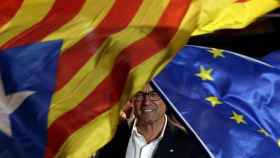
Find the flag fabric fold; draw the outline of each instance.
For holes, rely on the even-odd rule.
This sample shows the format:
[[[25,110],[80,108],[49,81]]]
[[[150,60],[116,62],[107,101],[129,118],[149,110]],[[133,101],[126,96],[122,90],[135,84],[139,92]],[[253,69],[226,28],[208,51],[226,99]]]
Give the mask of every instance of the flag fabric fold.
[[[55,87],[57,64],[59,54],[62,43],[61,41],[49,41],[51,42],[35,43],[29,45],[12,48],[0,51],[0,142],[0,157],[10,158],[14,158],[18,157],[22,158],[39,157],[43,157],[47,140],[47,124],[48,112],[51,99]]]
[[[279,1],[271,0],[265,0],[267,1],[259,0],[227,0],[218,2],[214,0],[202,0],[203,4],[201,8],[199,20],[198,25],[196,29],[192,34],[192,36],[200,35],[210,33],[222,29],[233,29],[242,28],[247,26],[258,18],[275,9],[279,7],[280,3]]]
[[[267,63],[232,52],[213,48],[194,46],[187,46],[180,51],[177,55],[154,80],[155,85],[184,121],[184,122],[196,135],[211,155],[216,158],[242,158],[248,157],[261,158],[265,157],[272,158],[277,158],[280,154],[280,108],[279,104],[280,98],[280,70],[274,66]]]
[[[280,59],[280,51],[278,50],[279,51],[274,51],[268,54],[261,58],[261,61],[268,63],[271,65],[275,66],[276,68],[280,68],[280,61],[279,63]]]
[[[70,0],[66,2],[62,0],[9,0],[0,5],[0,48],[6,50],[39,42],[58,40],[63,41],[58,61],[55,88],[49,107],[47,127],[48,131],[44,154],[45,158],[60,157],[88,157],[109,141],[113,136],[118,120],[120,108],[127,100],[131,96],[143,87],[145,83],[155,76],[187,41],[195,30],[200,30],[207,22],[201,22],[210,19],[202,15],[203,6],[207,4],[202,0],[161,0],[157,1],[143,0]],[[225,5],[231,6],[236,1],[228,0],[223,0]],[[272,6],[265,11],[279,6],[276,2],[267,4]],[[216,12],[220,8],[213,8]]]

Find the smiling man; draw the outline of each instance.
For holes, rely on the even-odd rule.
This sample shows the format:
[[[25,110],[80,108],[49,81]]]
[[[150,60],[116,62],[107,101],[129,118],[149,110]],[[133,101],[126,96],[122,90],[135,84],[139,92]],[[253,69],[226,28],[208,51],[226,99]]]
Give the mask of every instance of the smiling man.
[[[187,132],[175,124],[171,123],[166,115],[166,107],[165,103],[161,98],[158,93],[154,90],[150,84],[147,84],[144,89],[136,94],[131,100],[134,110],[135,120],[130,127],[126,122],[121,122],[117,132],[112,141],[99,151],[96,157],[99,158],[169,158],[171,157],[176,158],[208,158],[209,156],[200,143],[195,137],[194,135]]]

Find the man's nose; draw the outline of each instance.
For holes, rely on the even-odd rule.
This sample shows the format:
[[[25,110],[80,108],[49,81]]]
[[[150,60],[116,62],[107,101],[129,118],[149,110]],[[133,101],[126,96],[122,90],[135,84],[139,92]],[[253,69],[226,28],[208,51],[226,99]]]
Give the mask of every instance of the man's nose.
[[[147,95],[144,96],[143,104],[147,105],[151,104],[151,100],[149,96]]]

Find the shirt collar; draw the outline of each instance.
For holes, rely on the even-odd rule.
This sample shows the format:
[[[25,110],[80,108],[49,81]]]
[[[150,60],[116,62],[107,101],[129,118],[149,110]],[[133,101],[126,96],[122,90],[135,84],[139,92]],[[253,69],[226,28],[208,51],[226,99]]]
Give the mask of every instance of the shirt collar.
[[[162,139],[164,135],[167,124],[167,118],[166,113],[164,116],[165,120],[164,125],[160,134],[156,139]],[[136,136],[142,136],[138,131],[136,125],[137,120],[136,118],[133,124],[132,130],[132,134]]]

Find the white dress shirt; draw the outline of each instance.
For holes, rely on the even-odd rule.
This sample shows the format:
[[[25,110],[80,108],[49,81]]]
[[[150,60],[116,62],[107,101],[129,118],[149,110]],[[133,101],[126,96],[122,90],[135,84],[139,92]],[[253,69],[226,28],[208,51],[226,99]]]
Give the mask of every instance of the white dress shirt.
[[[136,126],[136,122],[137,120],[134,122],[131,135],[129,141],[126,153],[126,158],[152,158],[154,152],[158,146],[158,145],[160,141],[163,137],[167,122],[167,117],[165,114],[165,121],[164,126],[159,137],[149,143],[147,143],[143,135],[140,134],[137,130]]]

